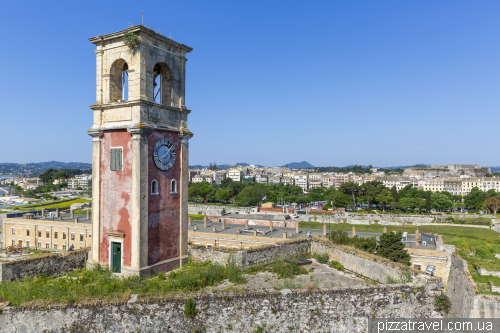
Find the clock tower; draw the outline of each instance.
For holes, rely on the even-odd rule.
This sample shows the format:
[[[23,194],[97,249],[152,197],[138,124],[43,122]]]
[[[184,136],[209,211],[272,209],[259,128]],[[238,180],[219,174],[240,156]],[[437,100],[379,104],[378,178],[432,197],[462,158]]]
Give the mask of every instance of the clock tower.
[[[92,194],[93,223],[90,263],[104,265],[119,274],[147,276],[180,267],[187,262],[188,176],[188,140],[193,136],[187,127],[187,117],[190,112],[185,105],[185,75],[186,55],[193,49],[142,26],[130,26],[125,30],[89,39],[96,47],[96,102],[91,106],[94,116],[94,122],[88,133],[92,138],[93,151],[92,156],[93,171]]]

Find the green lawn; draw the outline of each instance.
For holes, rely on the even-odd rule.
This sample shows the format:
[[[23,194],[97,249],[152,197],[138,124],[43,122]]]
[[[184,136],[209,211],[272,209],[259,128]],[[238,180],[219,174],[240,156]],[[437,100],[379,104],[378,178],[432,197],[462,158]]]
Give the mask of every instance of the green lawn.
[[[40,210],[43,208],[47,209],[52,208],[59,208],[61,209],[68,208],[74,203],[83,203],[91,201],[92,200],[82,199],[74,199],[74,200],[63,202],[59,201],[47,202],[35,204],[24,205],[16,206],[12,206],[13,208],[14,209],[22,211],[35,210]]]
[[[192,214],[188,214],[189,218],[190,216],[192,220],[203,220],[206,215],[200,215]]]
[[[500,286],[500,278],[496,278],[488,276],[479,276],[476,267],[481,266],[489,270],[500,271],[500,259],[494,257],[495,254],[500,254],[500,234],[490,229],[454,226],[419,226],[418,228],[420,233],[435,233],[443,236],[443,240],[445,244],[455,245],[457,254],[468,262],[471,274],[476,282],[480,283],[480,290],[485,291],[486,286],[491,280],[495,285]],[[373,232],[382,233],[384,226],[372,224],[374,225],[356,225],[356,231],[363,232]],[[416,226],[387,226],[387,231],[404,231],[414,234]],[[323,223],[316,222],[300,222],[300,228],[323,229]],[[353,225],[344,223],[330,225],[330,230],[351,231]]]

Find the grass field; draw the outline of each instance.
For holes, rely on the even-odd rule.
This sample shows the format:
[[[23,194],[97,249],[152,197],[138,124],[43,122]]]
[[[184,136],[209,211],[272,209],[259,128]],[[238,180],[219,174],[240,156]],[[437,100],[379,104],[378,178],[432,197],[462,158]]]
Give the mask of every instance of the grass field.
[[[500,253],[500,234],[490,229],[454,226],[419,226],[418,228],[420,233],[435,233],[443,236],[444,244],[456,245],[456,253],[468,262],[471,274],[476,282],[478,282],[481,292],[486,292],[487,284],[492,281],[496,286],[500,286],[500,278],[488,276],[480,276],[477,271],[476,267],[481,266],[489,270],[500,271],[500,260],[494,256]],[[380,225],[356,225],[357,232],[371,232],[382,233],[384,226]],[[413,234],[416,228],[415,226],[387,226],[387,232],[398,231],[406,232]],[[316,222],[300,222],[300,228],[323,229],[323,223]],[[353,225],[344,223],[330,225],[331,230],[351,231]]]
[[[13,206],[13,210],[14,209],[22,211],[35,210],[40,210],[43,208],[48,209],[52,208],[57,208],[61,209],[68,208],[74,203],[83,203],[88,202],[91,200],[83,199],[74,199],[74,200],[63,202],[59,201],[47,202],[42,203],[16,206]]]
[[[190,214],[187,216],[191,217],[192,220],[203,220],[206,215],[198,215],[194,214]]]

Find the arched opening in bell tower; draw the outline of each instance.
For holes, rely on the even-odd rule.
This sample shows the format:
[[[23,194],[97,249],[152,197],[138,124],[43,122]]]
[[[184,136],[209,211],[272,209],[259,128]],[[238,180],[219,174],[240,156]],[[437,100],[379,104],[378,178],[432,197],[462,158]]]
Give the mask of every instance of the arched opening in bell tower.
[[[153,73],[153,100],[155,103],[164,105],[171,106],[172,96],[172,86],[171,71],[169,67],[164,63],[159,62],[154,66]]]
[[[127,101],[129,97],[128,71],[128,64],[122,59],[118,59],[113,62],[110,71],[110,102]]]

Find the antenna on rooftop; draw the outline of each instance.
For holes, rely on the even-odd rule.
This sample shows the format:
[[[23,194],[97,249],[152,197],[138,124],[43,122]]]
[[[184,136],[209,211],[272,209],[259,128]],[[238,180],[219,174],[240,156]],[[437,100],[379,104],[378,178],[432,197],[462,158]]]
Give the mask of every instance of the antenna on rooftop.
[[[144,19],[143,11],[142,12],[142,25],[144,25],[144,22],[143,17]]]

